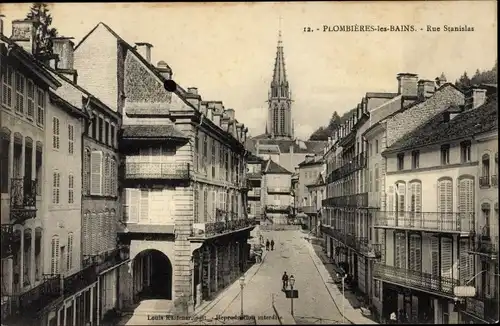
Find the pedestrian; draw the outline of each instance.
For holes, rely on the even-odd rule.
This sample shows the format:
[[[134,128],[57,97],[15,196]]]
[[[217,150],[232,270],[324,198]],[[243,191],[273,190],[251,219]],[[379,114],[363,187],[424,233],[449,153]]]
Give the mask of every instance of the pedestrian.
[[[270,244],[271,248],[271,251],[273,251],[274,247],[274,240],[271,240]]]
[[[267,238],[266,243],[266,250],[268,251],[270,246],[270,242]]]
[[[396,312],[392,312],[390,315],[390,322],[391,324],[395,324],[397,323],[397,319]]]
[[[288,276],[286,272],[287,271],[285,271],[282,277],[282,290],[285,291],[288,286]]]

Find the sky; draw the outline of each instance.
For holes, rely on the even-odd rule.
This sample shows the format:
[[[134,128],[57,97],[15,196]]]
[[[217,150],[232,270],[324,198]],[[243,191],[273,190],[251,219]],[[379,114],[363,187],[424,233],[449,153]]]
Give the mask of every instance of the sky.
[[[54,19],[52,25],[58,29],[60,35],[74,37],[76,45],[98,22],[104,22],[129,43],[146,42],[153,44],[152,62],[165,61],[172,67],[175,81],[184,87],[197,87],[203,100],[223,100],[225,108],[234,108],[237,120],[247,125],[253,136],[263,133],[267,117],[267,97],[272,76],[281,17],[281,26],[288,80],[292,91],[294,128],[297,137],[305,139],[318,127],[326,124],[335,110],[341,115],[357,105],[366,92],[397,92],[396,75],[401,72],[417,73],[420,78],[432,79],[444,72],[449,81],[454,81],[466,70],[471,76],[476,69],[490,70],[497,57],[497,34],[496,1],[411,1],[369,2],[211,3],[62,3],[48,4]],[[382,25],[414,24],[417,32],[323,32],[324,26],[352,25]],[[10,37],[12,20],[24,18],[31,4],[0,4],[0,14],[4,15],[4,33]],[[474,32],[444,32],[444,25],[474,27]],[[427,25],[441,28],[440,32],[427,32]],[[304,27],[311,27],[314,32],[304,32]]]

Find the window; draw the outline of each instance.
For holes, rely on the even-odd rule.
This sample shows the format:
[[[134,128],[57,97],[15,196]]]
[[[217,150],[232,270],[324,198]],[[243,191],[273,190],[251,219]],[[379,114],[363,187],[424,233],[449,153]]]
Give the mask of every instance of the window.
[[[212,139],[211,150],[211,158],[212,174],[212,178],[215,178],[216,174],[216,140],[214,139]]]
[[[68,235],[67,254],[67,259],[66,261],[67,265],[66,267],[69,272],[73,267],[73,233],[69,233]]]
[[[482,176],[489,179],[490,171],[490,158],[488,154],[484,154],[482,157]]]
[[[471,161],[471,142],[469,141],[465,141],[460,144],[461,154],[461,162],[463,163],[467,163]]]
[[[474,217],[475,207],[474,190],[475,186],[474,182],[474,178],[470,176],[466,176],[464,177],[460,177],[458,183],[459,183],[458,196],[458,211],[460,215],[460,220],[467,223],[472,226],[475,224]]]
[[[116,147],[115,140],[115,126],[112,124],[111,123],[110,130],[110,144],[112,147]]]
[[[37,91],[37,124],[41,126],[45,125],[44,124],[45,100],[45,93],[43,89],[38,88]]]
[[[208,156],[208,135],[204,134],[202,134],[203,139],[203,143],[202,162],[203,171],[206,172],[206,164],[208,159],[207,154]]]
[[[373,191],[377,192],[380,191],[379,186],[380,188],[379,181],[379,177],[380,179],[379,172],[379,168],[377,163],[375,166],[374,178],[375,184],[375,189]]]
[[[103,141],[103,131],[104,125],[103,127],[104,121],[102,117],[99,117],[98,120],[98,141],[101,142]]]
[[[104,143],[107,145],[111,145],[109,141],[109,122],[107,121],[105,121],[104,128]]]
[[[103,186],[102,181],[103,155],[101,151],[93,151],[91,152],[90,185],[90,195],[102,195]]]
[[[5,72],[2,77],[2,103],[5,107],[10,108],[12,107],[12,101],[13,77],[13,71],[11,67],[5,64],[3,65],[2,66],[2,71]]]
[[[92,138],[97,140],[97,115],[96,117],[95,112],[93,112],[93,117],[91,123],[92,130],[92,134],[91,136]]]
[[[490,218],[491,208],[489,203],[483,203],[481,206],[481,210],[483,217],[481,233],[481,235],[488,237],[490,236]]]
[[[68,179],[68,203],[70,204],[74,203],[74,176],[71,174],[69,174]]]
[[[69,154],[73,154],[74,152],[74,126],[71,124],[69,124],[68,127],[68,152]]]
[[[88,195],[90,191],[90,183],[91,163],[91,154],[90,149],[86,148],[84,151],[83,168],[83,194]]]
[[[373,171],[369,171],[369,192],[372,192],[373,190]]]
[[[53,149],[59,149],[60,147],[60,122],[58,118],[57,117],[53,117]]]
[[[51,243],[51,274],[59,274],[59,265],[60,253],[59,238],[56,234],[56,236],[53,236]]]
[[[419,158],[420,152],[418,151],[413,151],[412,154],[412,169],[416,169],[419,168]]]
[[[404,153],[401,153],[397,155],[397,168],[399,171],[404,170]]]
[[[448,145],[442,145],[441,148],[441,165],[448,165],[450,162],[450,146]]]
[[[438,181],[438,211],[441,215],[440,220],[441,218],[440,224],[441,223],[443,227],[453,227],[453,221],[452,217],[453,209],[453,183],[451,178],[444,178],[439,180]]]
[[[52,203],[55,204],[59,204],[60,202],[60,173],[58,172],[54,172],[53,175],[53,184],[52,199]]]
[[[395,209],[398,213],[398,217],[402,217],[403,218],[405,214],[406,200],[406,184],[403,182],[398,182],[395,187],[396,191],[395,196]]]
[[[29,119],[33,119],[34,115],[35,107],[35,88],[34,84],[32,80],[28,80],[27,87],[27,115]]]
[[[16,104],[15,108],[16,112],[20,113],[24,113],[24,106],[25,80],[24,76],[19,73],[16,72]]]
[[[110,190],[111,186],[110,181],[111,181],[110,168],[110,162],[109,155],[106,155],[105,159],[104,160],[104,178],[103,182],[104,186],[104,191],[103,195],[108,196],[110,195]]]
[[[375,140],[375,153],[378,154],[379,150],[379,144],[378,140]]]
[[[199,221],[199,190],[197,186],[196,186],[194,190],[194,223],[198,223]]]
[[[110,174],[111,174],[110,178],[111,182],[110,188],[111,187],[110,191],[110,195],[113,196],[117,196],[117,181],[118,177],[117,172],[117,165],[116,160],[113,156],[111,159],[111,169]]]
[[[372,145],[374,144],[370,143],[369,144],[369,149],[368,156],[372,156],[373,154],[373,149]]]

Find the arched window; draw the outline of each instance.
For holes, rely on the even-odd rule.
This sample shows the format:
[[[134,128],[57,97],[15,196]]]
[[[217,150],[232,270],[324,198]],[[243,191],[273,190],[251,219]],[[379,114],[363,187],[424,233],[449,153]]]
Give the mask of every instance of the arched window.
[[[52,237],[51,244],[51,274],[59,274],[59,270],[60,250],[59,238],[56,234]]]
[[[406,209],[406,183],[402,181],[398,181],[395,185],[395,211],[396,209],[398,219],[404,219],[400,222],[404,222],[405,215]]]
[[[275,105],[274,105],[272,110],[273,114],[273,132],[274,134],[278,134],[279,130],[279,114],[278,107]]]
[[[280,111],[280,131],[279,133],[283,135],[285,134],[285,116],[286,118],[285,111],[285,107],[283,106],[281,106]]]
[[[489,187],[490,185],[490,158],[489,154],[484,154],[482,157],[482,164],[480,186],[485,187]]]
[[[453,223],[453,182],[451,178],[443,178],[438,180],[438,184],[437,187],[438,191],[437,206],[437,210],[439,214],[438,223],[440,223],[440,227],[445,228],[452,230],[456,223]]]
[[[70,271],[73,267],[73,233],[70,232],[68,235],[67,252],[67,262],[66,260],[67,266],[66,265],[67,271]]]
[[[488,203],[482,203],[481,206],[482,220],[480,223],[481,227],[480,229],[480,233],[484,236],[490,236],[491,222],[491,205]]]
[[[409,216],[413,226],[417,227],[421,227],[422,219],[422,188],[421,182],[418,180],[414,180],[409,183],[409,206],[410,216]]]
[[[84,152],[83,167],[83,194],[87,196],[90,192],[90,183],[91,163],[91,152],[89,148],[85,148]]]

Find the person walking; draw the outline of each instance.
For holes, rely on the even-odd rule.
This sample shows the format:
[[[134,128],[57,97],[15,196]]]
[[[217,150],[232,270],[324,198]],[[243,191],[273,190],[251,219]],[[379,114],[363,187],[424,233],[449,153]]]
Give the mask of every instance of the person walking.
[[[270,246],[270,242],[267,238],[266,243],[266,250],[268,251]]]
[[[270,244],[271,248],[271,251],[273,251],[274,247],[274,240],[271,240]]]
[[[391,324],[395,324],[397,323],[397,319],[396,312],[392,312],[390,315],[390,322]]]
[[[286,272],[287,271],[285,271],[282,277],[282,290],[285,291],[288,286],[288,276]]]

